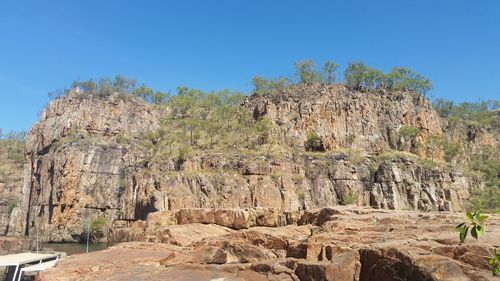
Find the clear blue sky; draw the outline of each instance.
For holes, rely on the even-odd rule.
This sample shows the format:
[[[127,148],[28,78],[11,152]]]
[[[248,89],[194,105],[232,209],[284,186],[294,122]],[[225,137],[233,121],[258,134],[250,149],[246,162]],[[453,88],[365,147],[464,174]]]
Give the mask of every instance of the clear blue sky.
[[[29,129],[48,100],[47,92],[69,85],[72,80],[121,74],[135,78],[159,90],[174,90],[177,85],[184,85],[207,90],[225,88],[247,91],[251,89],[250,78],[257,74],[269,77],[293,74],[293,62],[307,58],[313,59],[319,63],[329,59],[345,66],[348,62],[361,60],[374,67],[387,71],[391,66],[407,66],[427,76],[433,81],[435,89],[430,95],[459,101],[500,98],[500,0],[472,1],[468,0],[316,1],[254,0],[198,1],[58,0],[48,1],[0,0],[0,129]]]

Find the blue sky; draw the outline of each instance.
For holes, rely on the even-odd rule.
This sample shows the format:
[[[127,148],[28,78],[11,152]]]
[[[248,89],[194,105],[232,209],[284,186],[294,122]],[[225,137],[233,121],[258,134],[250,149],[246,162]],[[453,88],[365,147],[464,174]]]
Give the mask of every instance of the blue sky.
[[[435,87],[430,96],[452,99],[457,101],[500,98],[500,0],[439,0],[324,1],[262,0],[193,1],[85,0],[56,0],[48,1],[0,0],[0,128],[7,130],[28,129],[38,118],[38,114],[47,103],[49,91],[69,85],[72,80],[96,77],[110,77],[118,74],[133,77],[161,91],[174,90],[176,86],[183,85],[207,90],[226,88],[245,91],[251,90],[250,79],[255,75],[270,77],[292,74],[294,61],[310,58],[321,64],[324,60],[333,60],[345,67],[347,63],[360,60],[375,68],[388,70],[393,66],[408,66],[430,78]]]

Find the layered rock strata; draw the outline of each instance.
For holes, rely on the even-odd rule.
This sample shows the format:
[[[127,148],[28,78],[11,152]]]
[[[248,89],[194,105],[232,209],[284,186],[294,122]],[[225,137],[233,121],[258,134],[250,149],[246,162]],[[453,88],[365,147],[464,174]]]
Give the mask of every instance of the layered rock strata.
[[[78,95],[69,95],[51,102],[29,133],[26,148],[27,163],[18,206],[11,211],[8,234],[33,236],[36,227],[46,241],[81,241],[85,223],[100,218],[105,220],[105,234],[114,222],[128,223],[146,219],[148,213],[185,208],[274,208],[281,211],[294,211],[355,203],[359,205],[383,209],[410,210],[462,210],[471,192],[482,189],[482,182],[472,177],[468,177],[445,165],[430,165],[412,154],[387,152],[398,141],[391,137],[404,125],[418,127],[422,133],[421,139],[428,134],[441,134],[440,122],[426,100],[418,95],[382,93],[370,94],[350,91],[341,86],[330,87],[311,85],[305,94],[295,89],[275,98],[250,97],[240,109],[252,111],[257,119],[267,117],[288,137],[303,143],[306,132],[314,131],[321,135],[328,150],[345,146],[345,137],[351,133],[360,136],[353,144],[353,149],[365,149],[354,158],[350,150],[343,152],[308,153],[254,156],[231,151],[224,155],[207,152],[202,155],[192,155],[180,163],[178,158],[151,159],[144,145],[145,134],[160,127],[162,112],[169,109],[148,104],[131,97],[112,96],[106,100]]]

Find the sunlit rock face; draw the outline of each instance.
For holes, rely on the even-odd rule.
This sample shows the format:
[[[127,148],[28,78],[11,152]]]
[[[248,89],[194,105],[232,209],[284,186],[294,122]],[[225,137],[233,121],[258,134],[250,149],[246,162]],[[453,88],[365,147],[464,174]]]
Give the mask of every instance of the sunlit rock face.
[[[107,99],[91,98],[71,94],[51,102],[29,132],[26,148],[26,164],[18,207],[13,209],[8,231],[10,235],[33,235],[38,231],[46,241],[77,241],[81,239],[85,222],[97,217],[105,218],[105,235],[112,225],[126,225],[147,218],[150,213],[160,211],[174,211],[183,208],[223,208],[227,209],[266,208],[289,212],[347,204],[354,204],[382,209],[409,210],[461,210],[471,192],[483,188],[480,181],[463,175],[448,167],[427,166],[409,153],[379,160],[376,155],[397,147],[421,155],[426,136],[443,134],[438,116],[425,98],[412,94],[379,92],[374,94],[349,91],[342,86],[309,85],[288,89],[283,95],[272,97],[249,96],[240,109],[252,113],[255,119],[269,118],[281,138],[290,139],[302,148],[309,132],[314,131],[321,137],[327,153],[286,153],[280,156],[233,153],[217,154],[208,150],[180,162],[175,158],[151,158],[143,143],[147,133],[160,127],[162,115],[168,108],[147,104],[133,97],[112,96]],[[396,134],[403,125],[419,128],[421,134],[411,143],[407,143]],[[347,150],[337,152],[337,148],[365,150],[354,161]],[[347,139],[351,134],[356,136],[350,144]],[[439,151],[434,155],[437,160],[441,157]]]
[[[421,95],[405,92],[388,92],[384,90],[371,93],[352,91],[342,85],[313,84],[306,87],[302,86],[295,86],[288,89],[282,94],[267,97],[255,96],[246,100],[245,106],[251,109],[255,118],[268,118],[281,127],[286,137],[294,140],[298,144],[304,144],[309,133],[314,132],[320,136],[326,149],[344,148],[348,147],[364,149],[368,152],[380,152],[388,149],[405,148],[424,155],[418,144],[425,144],[426,137],[433,134],[438,135],[443,134],[440,118],[432,108],[431,103]],[[420,133],[415,142],[406,146],[400,143],[406,141],[399,136],[399,131],[402,126],[407,126],[419,129]],[[437,152],[436,157],[440,158],[441,152]]]
[[[494,280],[486,258],[500,241],[500,217],[494,216],[488,218],[485,234],[479,240],[469,239],[463,244],[459,244],[459,233],[452,231],[453,227],[464,219],[462,214],[449,212],[424,212],[374,209],[369,207],[338,206],[328,208],[290,212],[264,208],[232,209],[192,208],[150,213],[145,221],[136,221],[127,226],[122,221],[112,230],[113,241],[130,241],[118,244],[107,250],[72,256],[59,262],[55,268],[46,270],[37,275],[38,281],[53,280],[105,280],[117,278],[121,280],[224,280],[331,280],[335,281],[354,280],[368,281],[385,280],[424,280],[435,281],[458,280]]]

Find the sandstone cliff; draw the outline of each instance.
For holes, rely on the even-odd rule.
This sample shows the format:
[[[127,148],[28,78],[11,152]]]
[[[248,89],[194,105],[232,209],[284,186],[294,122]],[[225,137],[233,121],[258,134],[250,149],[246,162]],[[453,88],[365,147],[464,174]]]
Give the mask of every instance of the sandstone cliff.
[[[309,132],[317,132],[328,151],[324,153],[310,153],[302,150],[297,153],[290,151],[280,155],[265,154],[257,155],[233,151],[221,154],[206,150],[182,159],[178,157],[152,158],[144,143],[144,135],[160,127],[165,108],[145,103],[132,97],[113,96],[107,99],[69,95],[51,102],[29,133],[26,148],[27,164],[25,168],[20,207],[13,209],[9,230],[10,235],[34,235],[37,227],[46,241],[75,241],[81,239],[84,222],[98,217],[105,218],[107,228],[113,224],[127,224],[132,221],[145,220],[149,213],[190,207],[207,208],[234,208],[263,207],[286,211],[296,211],[351,203],[378,208],[404,210],[462,210],[471,192],[482,188],[482,183],[477,179],[466,176],[450,167],[424,161],[414,154],[391,151],[396,148],[426,154],[419,149],[425,146],[426,136],[443,134],[440,120],[427,101],[420,95],[382,92],[371,94],[350,91],[342,86],[310,85],[304,88],[293,88],[281,96],[271,97],[249,97],[239,110],[252,112],[255,119],[269,118],[279,133],[275,137],[303,146]],[[407,146],[401,145],[408,141],[397,134],[403,125],[419,128],[419,133]],[[356,135],[352,146],[346,142],[349,135]]]
[[[254,96],[246,101],[245,106],[252,109],[255,119],[267,117],[280,127],[284,136],[293,140],[298,144],[304,144],[309,133],[315,132],[320,136],[327,150],[346,147],[361,148],[371,153],[380,152],[390,149],[398,149],[402,142],[409,142],[398,134],[402,126],[411,126],[421,131],[414,142],[406,148],[425,155],[425,152],[419,151],[418,144],[425,144],[426,137],[433,134],[442,136],[441,120],[427,99],[415,93],[401,92],[394,93],[381,90],[377,92],[367,93],[350,90],[342,85],[311,84],[307,87],[295,86],[286,89],[284,93],[270,97]],[[349,142],[349,136],[353,136],[353,140]]]
[[[32,235],[38,225],[48,239],[52,240],[45,230],[53,226],[57,229],[63,225],[71,230],[75,227],[81,230],[84,219],[97,215],[103,215],[111,220],[115,215],[120,191],[119,187],[122,171],[125,166],[136,165],[141,152],[126,144],[116,143],[117,138],[122,134],[138,135],[143,132],[155,129],[158,122],[157,117],[150,107],[139,100],[123,99],[118,96],[106,100],[86,99],[74,94],[51,102],[43,113],[40,121],[33,126],[29,132],[26,147],[27,162],[24,173],[24,180],[19,207],[14,209],[8,234],[17,235]],[[63,239],[59,238],[54,240],[71,240],[72,232]]]
[[[24,145],[22,141],[10,139],[0,139],[0,235],[5,235],[8,231],[11,214],[15,207],[20,203],[19,196],[21,189],[23,177],[24,156],[22,146]]]

